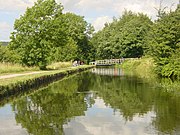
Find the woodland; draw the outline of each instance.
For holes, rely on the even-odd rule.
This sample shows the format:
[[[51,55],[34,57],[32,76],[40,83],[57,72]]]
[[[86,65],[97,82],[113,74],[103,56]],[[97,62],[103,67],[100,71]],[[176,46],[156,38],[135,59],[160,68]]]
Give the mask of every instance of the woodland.
[[[155,20],[150,19],[145,13],[133,13],[135,12],[125,10],[123,14],[118,18],[113,17],[113,23],[106,23],[103,29],[95,33],[93,26],[86,21],[83,16],[77,15],[73,13],[63,13],[63,5],[55,2],[55,0],[38,0],[33,7],[27,9],[25,13],[15,20],[14,26],[14,30],[11,34],[10,39],[10,43],[6,46],[0,45],[0,62],[18,63],[29,67],[36,66],[42,69],[46,69],[47,65],[54,62],[80,60],[87,64],[91,61],[99,59],[126,58],[131,58],[152,57],[156,66],[155,71],[159,76],[166,77],[180,78],[180,4],[178,4],[176,9],[172,11],[166,11],[165,8],[160,7],[157,11],[157,19]]]

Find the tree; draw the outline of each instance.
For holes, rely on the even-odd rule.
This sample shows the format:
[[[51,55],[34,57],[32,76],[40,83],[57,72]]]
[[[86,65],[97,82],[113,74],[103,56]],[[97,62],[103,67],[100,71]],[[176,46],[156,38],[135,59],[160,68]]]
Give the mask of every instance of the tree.
[[[8,47],[0,45],[0,62],[8,62],[15,63],[19,63],[19,55],[14,52],[13,50],[9,50]]]
[[[42,135],[54,135],[56,134],[61,135],[64,133],[63,130],[63,125],[68,123],[71,119],[77,116],[83,116],[87,110],[88,105],[91,105],[88,101],[84,102],[87,98],[85,94],[77,94],[78,90],[78,84],[83,81],[81,81],[81,79],[76,76],[64,80],[59,82],[60,83],[55,83],[47,88],[46,88],[40,92],[34,94],[27,97],[22,98],[13,103],[12,107],[15,112],[15,116],[16,122],[21,124],[23,128],[27,128],[26,129],[29,134]],[[82,86],[84,86],[83,83]]]
[[[97,55],[96,57],[100,59],[104,59],[126,57],[140,57],[145,54],[144,53],[145,46],[145,42],[144,38],[145,38],[150,28],[150,25],[152,25],[152,21],[145,15],[141,13],[137,14],[134,13],[130,11],[125,11],[121,18],[118,19],[114,18],[113,22],[109,24],[105,24],[105,26],[102,30],[95,34],[92,40],[93,44],[94,44],[97,51]]]
[[[77,54],[76,59],[87,61],[89,60],[91,56],[90,55],[92,47],[90,43],[89,45],[89,40],[91,37],[94,30],[94,29],[91,24],[88,24],[84,19],[84,17],[77,15],[73,13],[67,13],[65,14],[64,15],[64,20],[67,26],[66,29],[68,37],[73,40],[69,40],[71,41],[74,40],[74,41],[77,45]]]
[[[180,68],[178,67],[174,68],[175,65],[177,65],[178,60],[174,60],[174,59],[176,55],[176,59],[178,59],[180,58],[179,53],[177,50],[179,50],[180,46],[179,41],[180,43],[180,21],[179,23],[180,17],[180,6],[178,5],[177,9],[168,13],[161,15],[151,28],[151,30],[148,35],[147,41],[147,45],[149,45],[149,52],[150,54],[154,59],[157,66],[156,70],[159,75],[166,77],[180,76],[179,74],[180,70]]]
[[[105,28],[104,26],[103,30],[99,31],[93,35],[93,39],[92,37],[91,41],[96,51],[96,59],[104,59],[111,58],[112,54],[113,56],[112,49],[113,49],[112,42],[112,37],[116,35],[112,33],[114,32],[113,31],[111,26],[115,25],[113,23],[111,24],[105,24]]]
[[[55,62],[62,61],[68,61],[75,60],[77,57],[77,44],[74,40],[70,38],[67,42],[67,44],[61,47],[56,47],[52,53],[52,57],[53,55],[52,59],[51,57],[52,61],[57,61]]]
[[[3,62],[4,60],[5,49],[4,48],[1,44],[0,42],[0,62]]]
[[[32,8],[27,8],[25,14],[15,21],[14,27],[14,31],[11,36],[11,41],[9,47],[11,49],[17,50],[15,51],[20,54],[21,58],[21,63],[26,65],[29,66],[39,66],[41,70],[42,69],[45,69],[47,64],[48,64],[50,58],[51,50],[57,47],[64,45],[66,40],[65,25],[62,18],[62,12],[63,8],[61,4],[57,4],[54,0],[38,0],[34,5]]]

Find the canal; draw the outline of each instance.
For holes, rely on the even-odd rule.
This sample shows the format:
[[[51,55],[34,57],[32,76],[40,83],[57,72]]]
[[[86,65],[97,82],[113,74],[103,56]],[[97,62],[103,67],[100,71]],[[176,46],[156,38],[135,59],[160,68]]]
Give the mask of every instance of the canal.
[[[35,135],[152,135],[156,134],[169,135],[169,134],[176,135],[180,135],[180,95],[168,91],[158,86],[156,81],[148,81],[130,74],[126,75],[126,72],[118,68],[96,68],[67,78],[52,84],[45,88],[40,89],[24,95],[0,107],[0,135],[26,135],[30,134]]]

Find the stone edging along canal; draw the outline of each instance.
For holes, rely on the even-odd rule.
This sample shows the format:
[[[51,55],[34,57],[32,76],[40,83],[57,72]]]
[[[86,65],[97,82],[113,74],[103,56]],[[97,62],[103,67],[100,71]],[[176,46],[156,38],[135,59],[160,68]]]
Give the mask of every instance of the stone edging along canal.
[[[42,76],[27,80],[22,81],[12,84],[4,86],[0,86],[0,101],[11,96],[17,95],[18,93],[25,92],[32,89],[37,89],[43,86],[47,86],[49,84],[53,82],[61,79],[67,76],[80,72],[87,70],[91,68],[93,68],[93,66],[89,66],[85,67],[84,66],[76,68],[72,69],[69,69],[65,71],[61,71],[58,73],[43,75]]]

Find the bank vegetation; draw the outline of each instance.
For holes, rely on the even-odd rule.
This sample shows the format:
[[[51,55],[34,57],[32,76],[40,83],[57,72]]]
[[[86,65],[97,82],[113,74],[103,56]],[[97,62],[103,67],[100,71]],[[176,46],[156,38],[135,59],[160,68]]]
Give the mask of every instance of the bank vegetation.
[[[118,18],[113,17],[113,23],[106,23],[103,29],[95,33],[92,25],[86,22],[83,16],[80,16],[73,13],[64,13],[62,4],[58,3],[54,0],[38,0],[31,8],[27,8],[24,14],[20,16],[20,18],[15,20],[14,29],[10,37],[11,41],[7,46],[0,45],[0,62],[7,63],[5,62],[18,64],[29,67],[39,67],[39,69],[47,69],[50,64],[59,62],[74,61],[82,61],[87,64],[91,61],[98,59],[127,58],[140,58],[149,56],[150,64],[152,60],[155,66],[154,69],[155,73],[159,76],[175,79],[180,79],[180,8],[180,4],[178,4],[175,10],[171,10],[167,11],[160,3],[160,7],[157,11],[157,19],[155,20],[150,19],[145,13],[133,13],[135,12],[125,10],[123,14]],[[144,70],[151,70],[146,67]],[[56,65],[53,66],[55,69]]]
[[[179,3],[174,11],[171,10],[167,11],[162,6],[158,9],[157,16],[157,20],[153,21],[146,15],[142,13],[134,13],[131,11],[125,11],[122,16],[118,18],[114,18],[113,23],[107,23],[103,29],[95,34],[91,40],[92,44],[93,44],[96,51],[95,57],[98,59],[125,58],[133,58],[150,57],[148,62],[146,64],[153,62],[155,66],[154,69],[155,73],[159,76],[164,77],[176,79],[180,79],[180,20],[180,6]],[[140,71],[149,70],[147,66]],[[138,63],[137,61],[134,61],[134,65]],[[133,63],[128,66],[134,66]],[[143,64],[143,59],[141,64]]]

